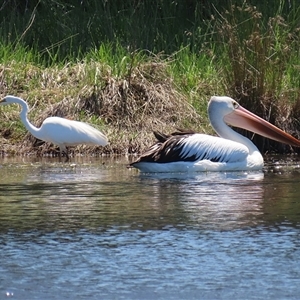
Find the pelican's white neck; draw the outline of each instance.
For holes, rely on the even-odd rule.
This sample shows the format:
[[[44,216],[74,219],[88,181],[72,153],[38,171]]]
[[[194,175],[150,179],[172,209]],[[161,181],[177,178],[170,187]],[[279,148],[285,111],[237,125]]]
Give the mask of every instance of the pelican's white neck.
[[[216,108],[209,104],[208,111],[209,119],[212,126],[215,131],[220,137],[240,143],[244,145],[249,149],[249,153],[253,152],[254,151],[259,151],[256,146],[252,143],[252,141],[235,131],[225,123],[224,119],[224,115],[229,112],[226,108],[221,110]]]

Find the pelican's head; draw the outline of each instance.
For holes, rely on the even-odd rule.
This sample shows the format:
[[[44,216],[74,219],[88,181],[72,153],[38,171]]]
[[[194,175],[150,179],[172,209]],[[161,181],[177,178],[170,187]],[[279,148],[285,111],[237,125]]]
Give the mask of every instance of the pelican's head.
[[[225,121],[224,119],[226,115],[228,115],[234,112],[239,106],[239,104],[233,99],[229,97],[225,96],[212,96],[210,100],[208,106],[208,114],[210,121],[210,122],[214,128],[218,131],[218,127],[224,125],[223,122],[219,122],[222,120]]]
[[[300,147],[300,141],[263,119],[244,108],[240,105],[233,99],[229,97],[223,96],[213,96],[210,100],[208,106],[208,112],[210,121],[213,127],[214,127],[218,133],[222,127],[226,126],[224,122],[230,125],[248,130],[274,140],[291,145],[295,146]]]

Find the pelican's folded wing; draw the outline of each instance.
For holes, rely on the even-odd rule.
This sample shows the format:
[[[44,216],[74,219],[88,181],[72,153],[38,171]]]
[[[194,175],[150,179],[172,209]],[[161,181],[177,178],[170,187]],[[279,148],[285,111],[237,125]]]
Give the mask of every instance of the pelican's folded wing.
[[[218,137],[201,134],[188,134],[184,135],[171,136],[163,143],[159,142],[151,146],[149,150],[144,153],[138,160],[133,163],[142,162],[150,162],[163,163],[183,161],[192,162],[204,160],[208,160],[214,162],[218,162],[231,163],[245,160],[249,153],[248,148],[242,144]]]

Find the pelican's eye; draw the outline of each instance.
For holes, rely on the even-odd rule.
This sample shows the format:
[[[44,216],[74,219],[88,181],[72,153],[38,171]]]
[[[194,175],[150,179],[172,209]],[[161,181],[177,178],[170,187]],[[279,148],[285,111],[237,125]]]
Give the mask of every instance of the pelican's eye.
[[[240,106],[239,105],[236,101],[233,101],[232,104],[235,110],[236,109]]]

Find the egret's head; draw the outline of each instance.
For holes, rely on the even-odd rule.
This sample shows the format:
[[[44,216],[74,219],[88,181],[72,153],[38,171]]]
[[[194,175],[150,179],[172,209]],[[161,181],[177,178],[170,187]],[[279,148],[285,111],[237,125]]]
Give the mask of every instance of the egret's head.
[[[19,104],[24,107],[27,107],[27,103],[22,99],[18,97],[10,95],[5,96],[1,101],[0,99],[0,105],[4,105],[16,103],[17,104]]]
[[[6,101],[6,97],[0,100],[0,105],[5,105],[9,103]]]
[[[7,104],[18,103],[20,100],[20,98],[14,96],[9,95],[5,96],[1,101],[0,99],[0,104],[3,105]]]

